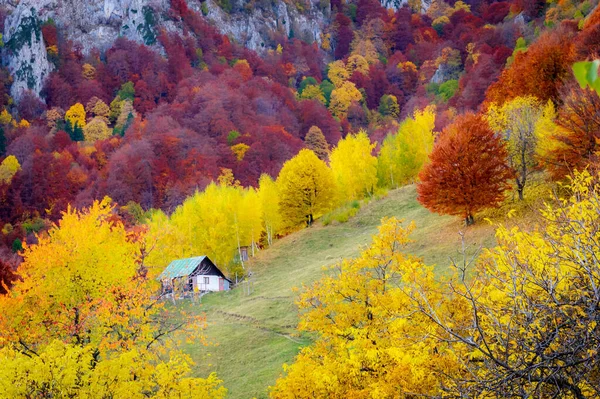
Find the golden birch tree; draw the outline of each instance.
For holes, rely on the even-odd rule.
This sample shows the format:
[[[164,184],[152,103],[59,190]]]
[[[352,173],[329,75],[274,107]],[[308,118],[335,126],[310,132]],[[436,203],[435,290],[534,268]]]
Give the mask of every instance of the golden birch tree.
[[[377,182],[377,158],[372,154],[376,144],[371,142],[365,131],[361,131],[355,135],[350,134],[338,142],[337,146],[333,150],[330,157],[330,165],[337,184],[337,192],[341,201],[360,199],[373,193]]]

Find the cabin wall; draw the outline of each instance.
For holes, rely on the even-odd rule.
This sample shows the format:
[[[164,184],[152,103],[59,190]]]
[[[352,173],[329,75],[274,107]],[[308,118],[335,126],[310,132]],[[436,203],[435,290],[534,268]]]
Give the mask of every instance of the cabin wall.
[[[220,291],[219,284],[219,276],[209,275],[211,276],[202,275],[194,276],[194,286],[195,290],[204,291]],[[208,284],[205,284],[205,278],[208,278],[209,280]]]

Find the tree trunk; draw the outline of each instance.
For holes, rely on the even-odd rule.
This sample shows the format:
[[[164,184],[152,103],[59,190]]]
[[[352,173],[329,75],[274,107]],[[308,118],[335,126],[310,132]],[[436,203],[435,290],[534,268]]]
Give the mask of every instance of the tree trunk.
[[[268,245],[271,246],[272,244],[272,237],[271,228],[268,226],[266,226],[266,230]]]
[[[524,198],[524,193],[523,195],[525,185],[526,183],[526,178],[523,176],[522,178],[517,178],[516,180],[518,197],[521,202]]]
[[[473,215],[469,213],[465,218],[465,225],[468,226],[473,225],[475,222]]]
[[[519,199],[521,202],[524,198],[523,191],[523,188],[518,188],[518,190],[517,190]]]
[[[238,216],[234,215],[234,219],[236,227],[236,231],[237,243],[239,257],[243,270],[245,270],[245,267],[244,262],[242,256],[240,243],[239,232],[237,221],[237,217]]]

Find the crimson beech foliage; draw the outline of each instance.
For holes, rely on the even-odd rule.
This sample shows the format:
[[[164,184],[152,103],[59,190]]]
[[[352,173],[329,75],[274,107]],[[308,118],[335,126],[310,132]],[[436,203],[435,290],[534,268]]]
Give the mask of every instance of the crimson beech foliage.
[[[347,16],[340,12],[338,12],[335,17],[334,21],[335,31],[335,49],[334,54],[336,59],[340,59],[345,57],[348,53],[350,48],[350,45],[354,37],[353,29],[351,25],[352,21]]]
[[[504,192],[510,188],[508,181],[514,175],[508,164],[507,159],[508,153],[504,143],[489,127],[482,116],[468,113],[457,118],[454,123],[446,128],[438,139],[430,156],[430,162],[425,165],[419,175],[420,181],[417,186],[418,200],[423,206],[436,213],[463,216],[467,225],[474,223],[474,214],[482,209],[499,205],[504,198]]]
[[[497,81],[489,87],[486,97],[489,102],[502,103],[519,96],[533,95],[543,101],[552,100],[559,103],[560,97],[560,89],[566,79],[572,77],[571,67],[574,61],[573,33],[569,29],[561,28],[561,29],[544,34],[524,52],[518,52],[515,56],[513,63],[509,68],[504,70]]]
[[[578,21],[560,22],[552,30],[544,28],[545,8],[559,6],[548,2],[465,0],[471,11],[431,10],[427,13],[415,12],[407,5],[387,11],[378,0],[331,1],[331,22],[320,42],[308,42],[301,31],[289,37],[281,32],[272,33],[259,53],[246,48],[227,37],[184,0],[169,0],[170,10],[166,16],[177,29],[156,29],[156,43],[151,47],[119,37],[108,50],[85,53],[49,20],[40,27],[53,69],[46,81],[41,100],[26,92],[17,104],[9,94],[13,79],[6,68],[0,66],[0,112],[6,109],[0,132],[0,156],[15,155],[22,167],[8,185],[0,186],[0,220],[15,227],[0,243],[0,250],[25,237],[21,224],[36,217],[56,221],[68,203],[80,207],[109,194],[121,205],[133,200],[145,207],[171,211],[188,196],[220,175],[222,168],[231,169],[242,185],[255,185],[263,172],[276,177],[283,163],[298,152],[310,127],[317,126],[332,147],[347,133],[365,129],[373,142],[381,142],[388,133],[396,131],[399,120],[435,102],[437,129],[443,129],[460,113],[478,110],[487,101],[503,102],[516,96],[529,94],[556,102],[556,108],[565,115],[567,101],[561,87],[570,77],[571,61],[590,58],[600,51],[600,10],[595,10],[578,30]],[[133,89],[132,118],[112,137],[92,143],[73,143],[64,124],[48,125],[46,110],[60,115],[78,102],[85,106],[94,96],[109,106],[125,83]],[[311,78],[322,88],[326,104],[333,88],[327,79],[327,63],[332,57],[347,62],[350,55],[363,52],[369,55],[369,68],[349,77],[364,98],[350,105],[346,117],[338,121],[319,100],[300,99],[296,92],[304,78]],[[570,123],[578,131],[561,139],[571,148],[548,168],[554,176],[596,160],[585,140],[593,135],[590,129]],[[451,97],[443,100],[431,91],[431,80],[438,70],[443,80],[458,79],[458,87]],[[401,112],[397,119],[380,114],[379,107],[382,96],[395,96]],[[539,39],[512,17],[522,10],[527,21],[543,30]],[[504,68],[519,36],[526,36],[527,51],[517,53],[510,67]],[[455,54],[452,77],[444,76],[442,54],[450,49]],[[431,25],[440,14],[448,15],[448,22],[435,29]],[[235,145],[248,149],[238,158],[231,149]],[[3,28],[6,10],[0,9],[0,32]],[[22,118],[31,123],[17,127]],[[454,8],[455,0],[445,2]],[[108,128],[116,127],[112,119]]]

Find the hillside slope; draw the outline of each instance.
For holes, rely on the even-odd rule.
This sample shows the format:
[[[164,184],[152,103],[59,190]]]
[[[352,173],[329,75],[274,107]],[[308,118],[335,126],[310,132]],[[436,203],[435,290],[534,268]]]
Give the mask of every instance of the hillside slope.
[[[418,204],[414,185],[389,192],[386,198],[366,204],[357,215],[347,223],[324,226],[319,224],[286,237],[278,241],[270,248],[259,253],[248,266],[253,273],[250,296],[245,283],[230,292],[210,294],[204,297],[201,305],[186,304],[196,312],[206,312],[208,324],[206,335],[212,344],[206,347],[196,344],[190,345],[187,350],[198,364],[198,375],[206,375],[212,371],[216,372],[229,390],[229,398],[267,397],[267,387],[273,384],[281,372],[283,363],[291,362],[299,348],[310,343],[310,337],[297,331],[297,310],[294,304],[295,293],[293,289],[317,280],[323,273],[322,267],[333,264],[341,259],[356,256],[362,247],[369,243],[383,216],[395,216],[408,222],[415,220],[417,227],[412,236],[415,241],[407,251],[421,257],[429,264],[435,264],[441,274],[448,268],[450,256],[458,259],[461,246],[460,231],[464,231],[468,253],[473,253],[482,246],[487,247],[494,243],[494,227],[482,221],[476,225],[465,229],[460,219],[433,214]]]

